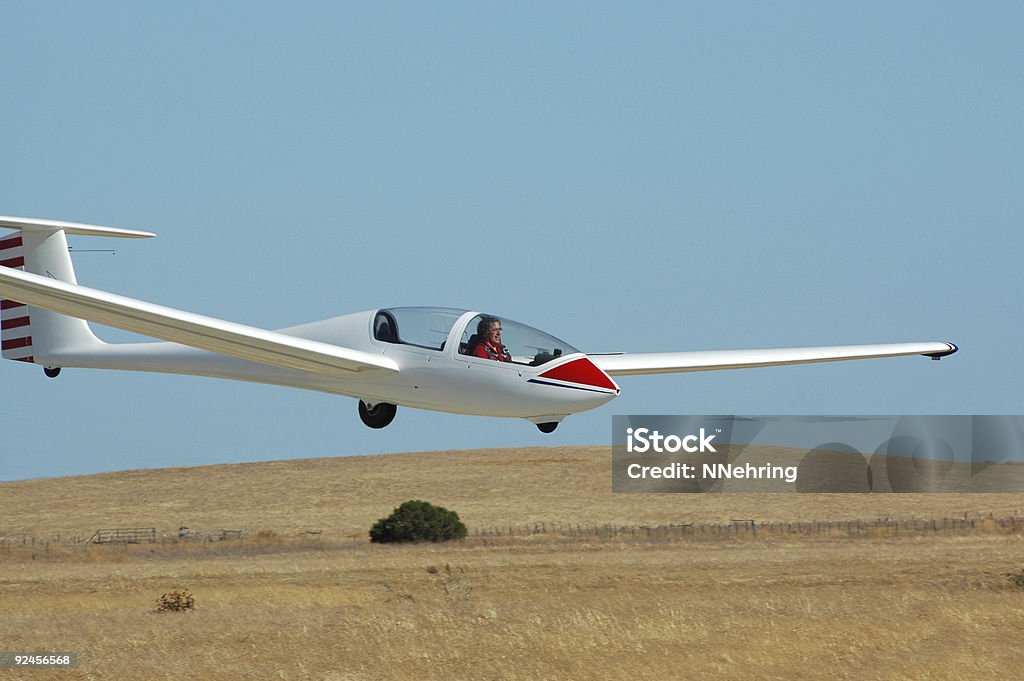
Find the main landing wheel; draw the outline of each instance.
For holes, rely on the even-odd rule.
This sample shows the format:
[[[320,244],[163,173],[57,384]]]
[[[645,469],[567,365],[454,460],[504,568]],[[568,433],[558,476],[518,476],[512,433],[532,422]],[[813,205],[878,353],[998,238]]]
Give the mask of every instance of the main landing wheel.
[[[536,424],[539,430],[543,433],[550,433],[554,431],[558,426],[558,422],[548,422],[546,423],[540,423]]]
[[[360,400],[358,407],[359,415],[364,424],[371,428],[377,429],[384,428],[392,422],[396,414],[397,409],[396,405],[382,402],[369,407],[364,401]]]
[[[59,375],[61,371],[61,367],[44,367],[43,370],[45,375],[50,378],[55,378]]]

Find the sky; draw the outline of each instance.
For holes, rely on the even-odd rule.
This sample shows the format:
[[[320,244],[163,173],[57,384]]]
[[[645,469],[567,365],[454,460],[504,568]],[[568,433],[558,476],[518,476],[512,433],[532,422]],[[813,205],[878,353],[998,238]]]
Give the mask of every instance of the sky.
[[[570,417],[548,436],[524,420],[451,415],[400,408],[392,426],[376,432],[360,424],[354,398],[192,377],[72,369],[49,381],[39,367],[0,361],[0,389],[6,409],[0,436],[0,480],[251,461],[472,448],[609,444],[613,414],[1024,414],[1020,305],[1024,154],[1024,6],[1010,2],[704,3],[202,3],[37,2],[0,5],[0,213],[156,231],[152,240],[70,239],[74,249],[117,249],[74,256],[79,281],[84,285],[255,326],[279,328],[365,309],[403,305],[439,305],[484,310],[543,329],[586,351],[664,351],[949,340],[962,352],[941,362],[909,358],[693,374],[621,377],[622,396],[598,410]],[[96,329],[110,342],[137,339],[116,329]]]

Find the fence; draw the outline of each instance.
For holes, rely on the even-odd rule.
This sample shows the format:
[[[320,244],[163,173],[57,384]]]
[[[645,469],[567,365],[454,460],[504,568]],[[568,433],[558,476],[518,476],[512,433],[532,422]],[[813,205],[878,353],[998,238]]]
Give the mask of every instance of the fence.
[[[845,537],[878,537],[948,533],[996,532],[1015,533],[1024,531],[1024,516],[1007,517],[919,519],[902,519],[880,518],[876,520],[776,522],[760,522],[755,519],[739,519],[724,523],[682,523],[650,526],[646,525],[581,524],[551,522],[473,528],[469,536],[483,538],[544,536],[653,539],[706,539],[802,536]]]
[[[470,527],[469,537],[482,539],[543,537],[648,541],[702,540],[714,541],[776,537],[869,538],[953,534],[1024,534],[1024,518],[1019,513],[1008,517],[950,517],[931,519],[903,519],[879,518],[874,520],[771,522],[763,522],[756,519],[736,519],[719,523],[681,523],[654,525],[629,525],[551,522]],[[41,537],[29,535],[0,536],[0,554],[7,555],[25,550],[43,555],[93,544],[133,544],[160,543],[197,548],[223,546],[220,540],[235,539],[230,544],[255,552],[270,546],[274,550],[300,550],[312,540],[318,547],[358,545],[368,541],[366,533],[344,534],[345,540],[322,543],[323,530],[306,530],[293,537],[270,541],[247,542],[242,530],[220,530],[215,534],[190,533],[185,536],[169,538],[159,534],[155,528],[111,528],[97,530],[89,539],[76,535]]]
[[[156,528],[114,528],[110,529],[98,529],[92,536],[89,541],[92,543],[102,544],[113,543],[130,544],[151,543],[157,543],[157,532]]]

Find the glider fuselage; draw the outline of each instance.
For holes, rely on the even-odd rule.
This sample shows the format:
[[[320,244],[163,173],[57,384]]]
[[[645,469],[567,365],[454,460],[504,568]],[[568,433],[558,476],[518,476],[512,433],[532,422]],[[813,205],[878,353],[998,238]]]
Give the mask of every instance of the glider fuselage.
[[[617,384],[579,351],[563,354],[537,365],[530,365],[540,353],[531,356],[513,355],[513,362],[500,362],[467,354],[466,340],[480,313],[436,308],[455,321],[437,348],[375,338],[374,325],[387,310],[364,311],[278,330],[282,334],[363,350],[392,360],[400,367],[398,372],[367,370],[352,372],[342,377],[270,366],[168,342],[155,342],[111,344],[77,353],[65,351],[54,357],[37,357],[36,361],[68,368],[97,368],[194,375],[286,386],[355,397],[371,404],[381,402],[436,411],[503,417],[520,417],[542,422],[599,407],[620,394]],[[398,308],[398,310],[422,310],[429,314],[435,308]]]

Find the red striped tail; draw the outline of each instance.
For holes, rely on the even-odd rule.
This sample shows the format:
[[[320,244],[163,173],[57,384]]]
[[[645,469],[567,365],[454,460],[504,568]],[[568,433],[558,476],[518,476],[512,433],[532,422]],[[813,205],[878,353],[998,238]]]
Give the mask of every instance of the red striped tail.
[[[19,302],[0,298],[0,345],[4,359],[28,362],[34,362],[33,352],[30,307]],[[0,266],[24,270],[25,264],[22,235],[20,233],[0,240]]]

